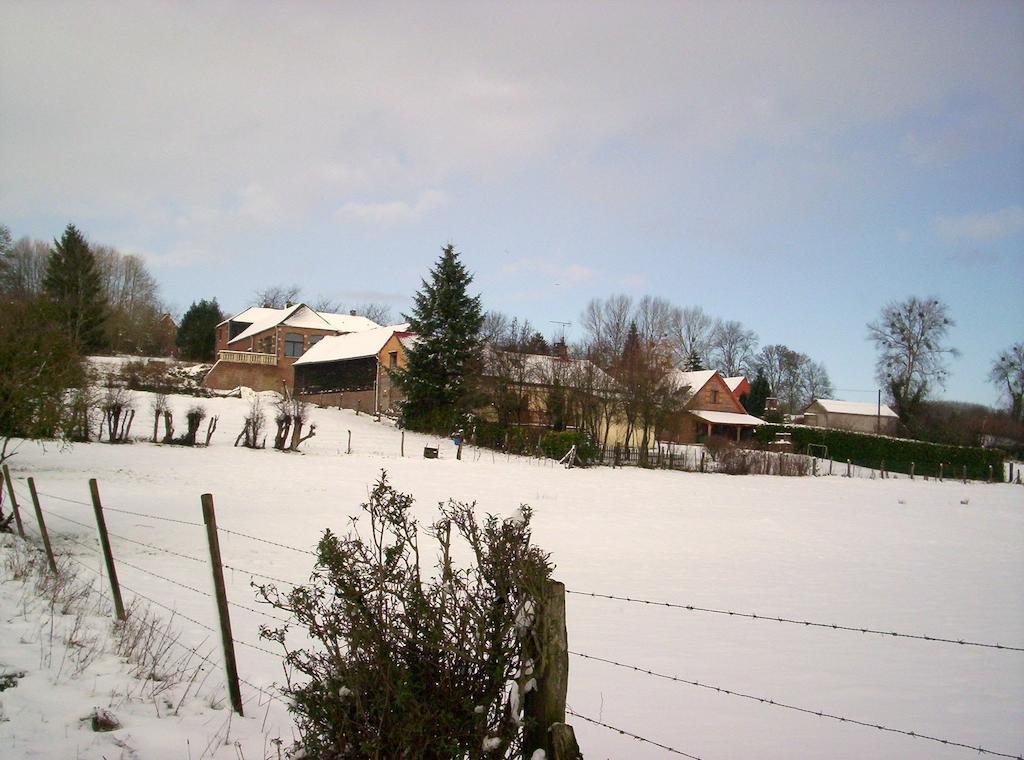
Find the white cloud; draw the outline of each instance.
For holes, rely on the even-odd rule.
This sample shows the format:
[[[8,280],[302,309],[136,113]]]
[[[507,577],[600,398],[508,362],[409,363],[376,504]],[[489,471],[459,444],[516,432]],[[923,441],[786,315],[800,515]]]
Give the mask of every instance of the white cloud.
[[[416,200],[412,203],[404,201],[376,202],[349,202],[342,205],[336,213],[337,218],[343,221],[355,221],[378,225],[390,225],[414,222],[422,218],[425,214],[446,204],[447,196],[439,190],[427,190],[420,193]]]
[[[499,268],[502,276],[518,276],[537,280],[539,285],[572,288],[591,282],[597,277],[597,271],[592,268],[582,264],[574,263],[566,264],[550,260],[528,257],[523,257],[505,263]]]
[[[955,242],[981,243],[994,241],[1014,236],[1024,232],[1024,206],[1012,206],[998,211],[982,213],[974,213],[957,216],[939,217],[934,223],[940,236],[947,240]]]

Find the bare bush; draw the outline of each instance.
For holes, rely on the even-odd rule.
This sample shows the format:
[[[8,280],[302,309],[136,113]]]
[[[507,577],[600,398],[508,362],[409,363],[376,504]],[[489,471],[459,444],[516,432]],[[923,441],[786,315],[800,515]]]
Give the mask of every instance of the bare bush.
[[[265,432],[266,418],[262,403],[261,398],[258,394],[253,396],[247,413],[244,419],[243,429],[235,440],[235,446],[242,445],[248,448],[265,448],[266,439]]]
[[[281,398],[276,406],[277,410],[275,421],[277,428],[273,448],[280,450],[297,451],[302,443],[315,435],[316,429],[315,423],[310,425],[308,433],[303,437],[302,433],[308,418],[309,405],[297,398]]]
[[[475,504],[450,502],[440,505],[441,519],[425,531],[440,544],[433,577],[424,578],[420,562],[419,527],[410,514],[414,499],[393,489],[383,474],[363,509],[370,522],[369,539],[359,537],[355,517],[349,534],[341,539],[327,529],[320,543],[310,585],[281,594],[272,586],[259,586],[261,598],[293,616],[320,647],[290,650],[286,644],[287,627],[261,630],[261,635],[284,646],[287,665],[303,677],[288,682],[286,693],[291,698],[305,756],[334,758],[403,757],[429,758],[480,757],[517,758],[520,754],[522,718],[518,678],[537,667],[536,677],[543,677],[542,663],[522,662],[521,644],[529,629],[541,586],[550,573],[547,556],[530,543],[530,509],[524,506],[517,517],[503,522],[490,515],[481,524],[475,514]],[[452,560],[453,549],[468,549],[475,562],[464,568]],[[462,545],[453,548],[453,530]]]
[[[129,440],[131,425],[135,415],[133,394],[127,389],[109,384],[100,403],[100,409],[103,414],[100,436],[102,437],[102,428],[105,423],[109,443],[123,443]]]

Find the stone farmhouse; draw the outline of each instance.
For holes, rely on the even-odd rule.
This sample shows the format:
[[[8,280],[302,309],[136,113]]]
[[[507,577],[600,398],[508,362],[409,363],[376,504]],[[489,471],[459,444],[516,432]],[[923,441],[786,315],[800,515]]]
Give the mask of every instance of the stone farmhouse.
[[[355,313],[337,314],[316,311],[302,303],[280,309],[251,307],[220,323],[216,329],[216,345],[217,361],[203,382],[206,387],[223,390],[246,386],[258,391],[270,390],[291,392],[294,387],[293,364],[323,338],[364,331],[379,327],[376,323]]]

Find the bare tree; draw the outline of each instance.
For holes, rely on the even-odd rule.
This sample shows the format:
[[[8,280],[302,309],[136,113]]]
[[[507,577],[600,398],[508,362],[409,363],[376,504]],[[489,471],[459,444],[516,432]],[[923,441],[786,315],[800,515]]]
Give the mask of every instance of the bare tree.
[[[318,294],[316,298],[306,304],[315,311],[327,313],[342,313],[345,309],[344,302],[338,299],[320,294]]]
[[[673,335],[676,365],[687,372],[707,367],[710,363],[710,349],[716,321],[698,306],[682,308],[676,331]]]
[[[267,308],[282,309],[298,300],[301,290],[298,285],[275,285],[256,290],[253,295],[254,302],[261,307]]]
[[[754,354],[757,348],[758,336],[754,331],[746,328],[738,321],[717,322],[711,338],[710,358],[714,366],[725,376],[734,376],[748,373],[752,367]]]
[[[110,310],[105,325],[109,345],[114,352],[145,352],[153,349],[157,340],[157,324],[160,317],[166,310],[159,298],[157,282],[148,270],[142,258],[135,255],[125,255],[108,246],[94,246],[93,251],[101,279],[101,284]]]
[[[49,245],[45,242],[22,237],[10,246],[3,256],[3,266],[0,270],[0,293],[16,299],[32,298],[42,293],[47,260],[49,253]]]
[[[1008,349],[1003,350],[994,360],[989,373],[989,378],[992,383],[1005,392],[1009,402],[1010,413],[1014,421],[1024,422],[1024,342],[1018,342]]]
[[[585,308],[581,316],[581,323],[587,335],[587,341],[591,354],[591,359],[604,369],[611,367],[621,357],[629,330],[633,309],[632,299],[628,296],[620,294],[604,299],[592,299]]]
[[[803,396],[794,411],[804,408],[816,398],[830,398],[834,392],[834,388],[824,364],[806,357],[801,367],[800,385]]]
[[[393,319],[391,307],[383,303],[377,302],[367,302],[356,308],[357,314],[361,315],[380,325],[388,325],[393,323]]]
[[[945,362],[947,356],[957,356],[960,352],[944,343],[948,332],[955,323],[950,319],[947,305],[933,297],[921,299],[915,296],[900,302],[892,302],[884,307],[878,320],[868,323],[868,338],[874,342],[879,353],[876,365],[876,377],[887,389],[896,411],[905,423],[912,418],[916,409],[935,386],[943,387],[948,373]]]

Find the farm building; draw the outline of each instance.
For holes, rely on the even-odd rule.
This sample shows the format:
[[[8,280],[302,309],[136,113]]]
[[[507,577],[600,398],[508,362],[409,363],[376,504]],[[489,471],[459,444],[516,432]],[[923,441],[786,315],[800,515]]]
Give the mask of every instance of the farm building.
[[[227,390],[242,386],[258,390],[280,391],[294,387],[292,364],[309,349],[325,337],[359,332],[379,327],[375,322],[354,313],[338,314],[316,311],[302,303],[280,309],[251,307],[219,324],[216,329],[217,362],[204,381],[205,387]]]
[[[406,367],[406,351],[415,339],[406,323],[335,336],[324,337],[294,362],[295,392],[298,396],[321,404],[370,412],[394,412],[397,403],[403,399],[401,391],[392,379],[391,372]]]
[[[885,404],[855,402],[827,399],[814,399],[803,411],[803,424],[809,426],[831,428],[863,433],[874,433],[884,435],[896,435],[899,420],[898,415]]]

